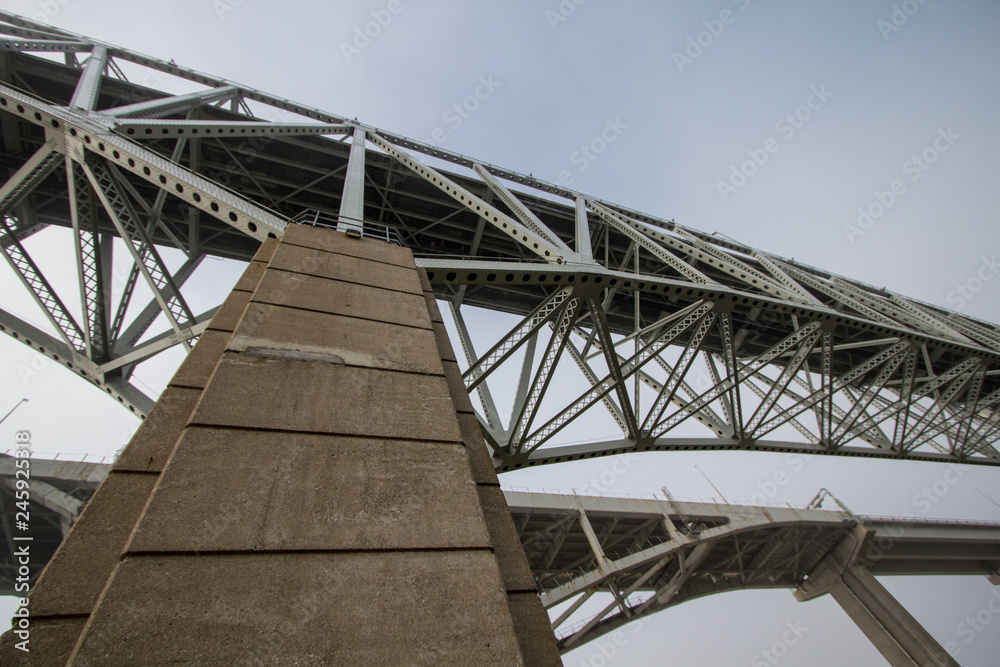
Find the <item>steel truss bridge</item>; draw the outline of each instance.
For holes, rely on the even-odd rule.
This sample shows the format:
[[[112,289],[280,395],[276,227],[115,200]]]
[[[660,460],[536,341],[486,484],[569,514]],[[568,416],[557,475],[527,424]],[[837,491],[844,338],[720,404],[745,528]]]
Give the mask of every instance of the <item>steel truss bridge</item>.
[[[130,382],[137,365],[172,346],[191,347],[217,309],[195,312],[188,303],[197,268],[207,256],[249,261],[262,239],[281,236],[289,221],[326,222],[344,231],[394,238],[411,249],[451,315],[463,356],[464,378],[498,471],[621,453],[678,450],[748,450],[1000,465],[1000,328],[981,321],[521,174],[168,62],[0,11],[0,252],[47,319],[45,329],[0,308],[0,330],[63,365],[141,417],[154,403]],[[596,580],[620,597],[627,589],[657,591],[643,603],[648,611],[729,586],[717,550],[684,550],[688,536],[660,522],[638,530],[655,543],[611,576],[568,575],[570,568],[616,564],[619,531],[635,529],[624,516],[641,510],[623,505],[607,526],[594,518],[571,529],[560,501],[515,495],[510,502],[528,549],[544,592],[554,600],[572,591],[589,595]],[[794,553],[753,552],[775,568],[739,585],[793,586],[826,541],[844,536],[852,518],[795,514],[804,535]],[[35,235],[51,227],[71,236],[75,289],[60,292],[29,252]],[[783,523],[763,525],[760,513],[683,506],[702,535],[743,526],[759,541]],[[475,339],[465,321],[483,309],[504,313],[513,326],[485,341]],[[619,611],[561,639],[565,648],[640,612],[621,602]],[[561,547],[532,555],[526,530],[546,531],[546,520],[566,530]],[[572,427],[601,422],[621,437],[566,445]],[[182,266],[171,271],[163,257],[166,247],[184,255]],[[571,551],[581,546],[577,528],[586,536],[592,554]],[[741,546],[732,546],[739,557],[755,558]]]
[[[234,83],[6,14],[0,14],[2,158],[8,177],[0,192],[2,254],[49,319],[51,334],[7,312],[0,312],[0,328],[69,368],[141,416],[153,402],[129,382],[136,365],[172,345],[189,346],[215,312],[192,313],[182,291],[206,255],[247,261],[262,238],[280,235],[289,218],[315,213],[352,225],[389,227],[414,253],[453,314],[467,364],[464,376],[500,470],[622,452],[685,449],[740,449],[1000,464],[995,444],[1000,433],[1000,331],[995,326],[714,236]],[[28,238],[51,225],[72,230],[79,293],[59,295],[25,248]],[[520,321],[499,340],[477,348],[464,323],[465,306],[513,313]],[[621,431],[620,439],[557,447],[559,433],[581,415],[596,412]],[[502,420],[489,379],[506,362],[520,367],[508,420]],[[555,370],[568,367],[580,378],[575,392],[549,392]],[[140,83],[180,79],[195,91],[171,96]],[[134,263],[120,286],[110,274],[116,251]],[[177,248],[187,260],[171,273],[160,256],[159,247]],[[281,123],[261,120],[280,113]]]
[[[745,506],[671,500],[583,496],[507,491],[505,496],[546,609],[572,601],[553,622],[561,650],[568,651],[633,621],[689,600],[731,590],[771,588],[798,589],[830,554],[860,526],[870,535],[867,551],[857,560],[875,575],[987,575],[1000,584],[1000,523],[858,516],[846,511]],[[596,593],[613,593],[595,614],[572,624],[567,622]]]

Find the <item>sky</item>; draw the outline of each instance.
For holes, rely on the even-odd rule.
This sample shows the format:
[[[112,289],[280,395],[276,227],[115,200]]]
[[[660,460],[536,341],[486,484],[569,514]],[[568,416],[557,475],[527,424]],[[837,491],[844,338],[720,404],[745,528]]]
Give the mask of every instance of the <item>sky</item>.
[[[1000,4],[962,1],[766,2],[758,0],[671,2],[378,0],[346,3],[244,0],[176,0],[170,3],[124,3],[105,0],[1,0],[3,9],[266,91],[627,206],[991,322],[1000,322],[1000,187]],[[665,484],[677,497],[744,499],[762,493],[771,504],[805,504],[824,486],[857,513],[1000,520],[1000,470],[971,467],[928,507],[919,496],[949,471],[941,464],[813,457],[791,463],[783,454],[694,452],[633,455],[605,492],[654,494]],[[728,593],[684,604],[648,619],[618,647],[593,642],[563,656],[566,665],[773,665],[764,655],[791,625],[809,629],[777,660],[783,665],[882,664],[880,655],[829,596],[799,604],[787,590]],[[7,338],[0,340],[0,413],[28,397],[0,427],[0,443],[13,443],[13,430],[31,429],[36,452],[114,455],[135,429],[138,421],[84,382]],[[882,578],[882,582],[963,665],[994,665],[1000,650],[1000,617],[970,635],[966,618],[986,610],[997,589],[981,577]],[[500,479],[506,487],[592,488],[612,463],[604,459],[507,473]],[[235,263],[205,260],[190,297],[208,307],[221,298],[240,272]],[[141,368],[136,383],[153,397],[160,391],[184,353],[174,350]],[[67,256],[68,236],[45,232],[28,246],[54,267]],[[0,305],[34,320],[7,267],[1,267]],[[603,132],[609,139],[600,155],[580,151]]]

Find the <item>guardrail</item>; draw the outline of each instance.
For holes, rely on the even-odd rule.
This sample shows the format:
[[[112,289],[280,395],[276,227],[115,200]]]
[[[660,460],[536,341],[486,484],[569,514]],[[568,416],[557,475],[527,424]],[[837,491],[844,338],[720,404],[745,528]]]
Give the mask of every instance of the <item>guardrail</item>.
[[[71,452],[69,453],[55,452],[57,453],[32,450],[31,460],[44,460],[74,462],[104,464],[112,464],[116,458],[114,455],[102,456],[86,453]],[[15,456],[13,448],[0,451],[0,455],[9,456],[11,457]]]
[[[572,489],[555,489],[535,487],[518,487],[514,486],[508,487],[502,485],[502,489],[514,492],[539,493],[554,495],[571,495],[642,500],[668,501],[662,495],[654,493],[642,494],[634,494],[611,492],[601,492],[589,490],[583,491]],[[796,505],[789,503],[777,505],[746,503],[739,504],[723,502],[716,498],[674,498],[674,502],[706,504],[727,507],[787,507],[793,509],[806,510],[811,508],[804,505]]]
[[[363,237],[379,240],[406,248],[397,230],[386,225],[369,221],[355,219],[337,215],[318,210],[307,209],[292,217],[288,222],[332,229],[337,229],[340,224],[346,221],[354,229],[359,229]]]
[[[594,615],[586,619],[574,623],[568,626],[561,626],[553,631],[558,641],[562,640],[577,633],[592,621],[598,615]],[[645,598],[633,600],[631,596],[625,599],[624,604],[629,610],[633,610],[642,604],[642,603],[652,595]]]

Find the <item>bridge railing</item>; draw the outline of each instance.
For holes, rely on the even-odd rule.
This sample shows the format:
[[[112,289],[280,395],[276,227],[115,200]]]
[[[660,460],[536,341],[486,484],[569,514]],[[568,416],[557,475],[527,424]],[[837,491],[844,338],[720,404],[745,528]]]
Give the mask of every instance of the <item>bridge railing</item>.
[[[594,614],[588,618],[581,620],[570,625],[564,625],[554,630],[557,640],[560,641],[575,634],[593,621],[599,614]],[[624,601],[626,607],[631,610],[636,608],[651,596],[649,595],[639,599],[633,599],[637,594],[632,595]],[[619,605],[618,610],[622,609]]]
[[[288,222],[332,229],[336,229],[341,221],[345,221],[356,224],[360,228],[363,237],[375,239],[399,246],[406,247],[401,238],[397,229],[378,223],[350,218],[314,209],[308,209],[302,211],[290,219]]]
[[[505,490],[514,492],[539,493],[557,495],[611,498],[616,498],[642,500],[652,500],[664,502],[668,500],[663,495],[654,493],[638,494],[605,491],[581,490],[558,488],[508,486],[501,486]],[[705,504],[726,507],[787,507],[793,509],[805,510],[810,509],[807,505],[798,505],[790,503],[773,504],[746,502],[734,503],[724,502],[715,497],[709,498],[675,497],[674,502]]]
[[[99,456],[94,454],[77,452],[48,452],[32,450],[31,457],[34,460],[43,460],[110,464],[115,462],[116,456],[112,455]],[[14,457],[16,452],[13,448],[0,451],[0,455],[4,455]]]

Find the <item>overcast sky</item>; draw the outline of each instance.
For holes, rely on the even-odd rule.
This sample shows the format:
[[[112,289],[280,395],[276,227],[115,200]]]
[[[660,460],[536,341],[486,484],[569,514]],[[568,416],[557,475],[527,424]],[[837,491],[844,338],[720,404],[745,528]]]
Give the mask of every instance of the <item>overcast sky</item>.
[[[724,234],[756,247],[986,320],[1000,322],[1000,187],[1000,4],[983,1],[766,2],[755,0],[688,2],[514,2],[372,1],[345,3],[247,0],[178,0],[168,3],[125,3],[100,0],[2,0],[4,9],[349,117],[537,177],[701,230]],[[928,509],[914,498],[944,475],[947,467],[935,464],[813,457],[794,467],[781,455],[704,452],[634,456],[609,491],[652,494],[666,484],[678,497],[718,497],[696,466],[731,500],[751,497],[783,470],[791,479],[768,496],[773,503],[803,504],[825,486],[857,513],[1000,520],[1000,470],[972,467]],[[564,656],[566,665],[747,665],[780,638],[790,622],[809,629],[779,662],[783,665],[881,664],[881,657],[830,597],[798,604],[788,590],[730,593],[688,603],[648,620],[609,661],[593,643]],[[53,364],[33,369],[31,352],[6,338],[0,341],[0,414],[24,397],[30,398],[0,428],[0,442],[13,443],[13,430],[30,428],[37,451],[112,454],[136,427],[136,421],[99,392]],[[1000,651],[1000,617],[970,638],[960,623],[986,608],[995,590],[983,577],[883,578],[883,583],[943,645],[954,641],[962,665],[995,665]],[[535,469],[502,477],[507,486],[581,488],[611,465],[604,460]],[[208,260],[196,278],[206,308],[235,281],[239,267]],[[140,387],[155,397],[182,355],[174,350],[139,373]],[[4,265],[0,305],[35,319]],[[28,247],[56,263],[69,238],[50,233]],[[578,150],[611,126],[615,138],[599,156],[581,159]],[[470,114],[453,110],[479,88],[481,100]],[[366,24],[381,17],[384,24],[373,39],[358,39]]]

